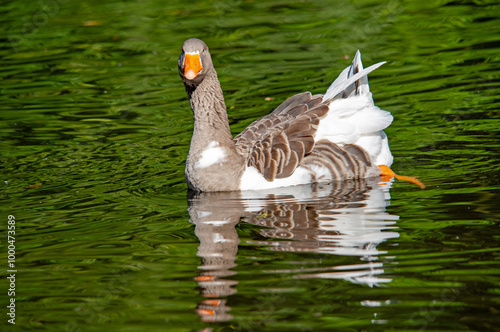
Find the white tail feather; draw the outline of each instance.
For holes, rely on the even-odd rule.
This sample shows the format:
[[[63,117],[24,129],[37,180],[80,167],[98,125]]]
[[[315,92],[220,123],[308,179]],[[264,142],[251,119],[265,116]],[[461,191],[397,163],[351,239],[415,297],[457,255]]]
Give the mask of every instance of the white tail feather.
[[[358,86],[359,94],[364,94],[369,92],[368,81],[366,76],[371,72],[378,68],[386,62],[381,62],[364,69],[361,62],[361,56],[359,50],[358,50],[351,65],[342,71],[338,78],[333,82],[326,92],[324,96],[324,102],[328,102],[336,98],[339,94],[344,92],[346,90],[357,81],[359,80]]]
[[[334,143],[341,145],[348,144],[355,144],[364,149],[370,156],[375,165],[383,164],[388,166],[392,165],[392,156],[389,149],[387,137],[383,130],[390,125],[393,119],[392,115],[388,112],[380,109],[374,105],[369,88],[367,75],[385,63],[381,62],[364,69],[362,65],[360,52],[358,50],[351,65],[343,70],[337,79],[330,85],[323,98],[323,102],[328,104],[330,110],[326,117],[322,119],[315,134],[316,141],[327,139]]]

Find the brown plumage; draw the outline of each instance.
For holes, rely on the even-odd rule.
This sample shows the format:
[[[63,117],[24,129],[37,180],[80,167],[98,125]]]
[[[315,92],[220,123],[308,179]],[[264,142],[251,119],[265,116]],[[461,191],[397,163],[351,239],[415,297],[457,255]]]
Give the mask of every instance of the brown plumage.
[[[235,144],[240,154],[247,158],[247,166],[254,166],[263,174],[266,180],[272,181],[276,178],[285,178],[291,175],[306,155],[310,154],[315,146],[314,137],[320,119],[328,113],[328,105],[321,104],[322,96],[313,96],[308,91],[291,97],[275,109],[272,113],[257,120],[234,138]]]

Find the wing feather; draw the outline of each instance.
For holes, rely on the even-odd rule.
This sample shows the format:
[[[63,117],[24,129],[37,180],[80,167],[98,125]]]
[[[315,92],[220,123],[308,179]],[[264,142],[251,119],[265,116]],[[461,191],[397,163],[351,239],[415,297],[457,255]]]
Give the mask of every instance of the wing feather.
[[[314,149],[314,136],[321,117],[325,116],[329,106],[322,104],[323,96],[319,95],[312,96],[308,91],[292,96],[279,106],[270,114],[253,122],[248,128],[234,138],[238,152],[247,158],[247,165],[255,167],[268,181],[272,181],[276,178],[284,178],[293,174],[303,158]]]
[[[325,95],[312,95],[308,92],[297,94],[289,98],[268,115],[256,120],[246,129],[234,138],[236,150],[247,160],[247,166],[254,166],[269,181],[290,176],[299,165],[315,165],[322,167],[331,168],[331,173],[336,177],[343,175],[348,178],[358,173],[364,174],[371,165],[369,155],[359,147],[348,144],[357,140],[361,134],[382,130],[390,124],[393,116],[387,115],[374,106],[369,93],[367,74],[379,67],[381,63],[363,69],[358,51],[351,66],[345,69],[329,88]],[[334,102],[336,107],[333,116],[326,116]],[[341,144],[347,144],[344,148],[334,143],[338,141]],[[364,101],[370,96],[369,102]],[[323,136],[329,140],[322,140]],[[320,121],[325,119],[320,126]]]

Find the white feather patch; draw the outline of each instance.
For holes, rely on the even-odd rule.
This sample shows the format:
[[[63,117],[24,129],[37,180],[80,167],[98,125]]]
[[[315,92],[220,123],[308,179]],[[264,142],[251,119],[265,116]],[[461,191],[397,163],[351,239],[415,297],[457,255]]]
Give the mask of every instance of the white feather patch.
[[[316,141],[323,139],[327,139],[332,142],[340,145],[349,144],[355,144],[363,148],[370,156],[373,162],[377,165],[383,164],[390,166],[392,163],[392,156],[389,149],[387,139],[383,130],[391,124],[393,117],[389,112],[382,110],[373,104],[372,96],[369,92],[363,95],[353,96],[343,99],[339,99],[332,102],[329,106],[330,110],[325,118],[321,120],[314,137]]]
[[[316,140],[326,138],[335,143],[343,143],[347,144],[354,143],[362,134],[374,132],[382,130],[389,126],[393,119],[391,114],[373,105],[373,101],[370,93],[360,96],[354,96],[344,99],[336,100],[329,105],[330,110],[325,118],[321,120],[315,135]],[[338,139],[334,137],[339,135]]]
[[[312,176],[310,175],[309,171],[301,167],[298,167],[291,176],[281,179],[276,179],[271,182],[267,181],[261,173],[260,174],[255,167],[251,166],[246,168],[246,169],[242,176],[240,183],[240,190],[257,190],[268,189],[291,186],[297,185],[308,184],[313,182]]]
[[[226,153],[223,147],[220,147],[218,141],[211,141],[207,147],[202,153],[200,159],[195,163],[194,168],[206,168],[218,163],[223,163],[226,159]]]

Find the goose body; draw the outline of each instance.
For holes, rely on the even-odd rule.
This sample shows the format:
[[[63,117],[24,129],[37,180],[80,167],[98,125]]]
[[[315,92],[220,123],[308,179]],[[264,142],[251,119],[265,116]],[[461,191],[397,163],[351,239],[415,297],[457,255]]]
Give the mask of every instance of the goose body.
[[[179,73],[184,83],[193,113],[194,127],[189,153],[186,162],[186,180],[190,188],[199,191],[232,191],[266,189],[318,182],[327,182],[381,176],[381,166],[390,167],[393,161],[386,134],[382,131],[392,123],[392,114],[375,106],[368,85],[367,75],[384,63],[378,63],[364,70],[358,50],[351,65],[344,70],[323,95],[312,95],[308,92],[297,94],[288,99],[268,115],[257,120],[234,138],[231,136],[223,93],[206,44],[201,40],[193,38],[185,41],[178,63]]]

